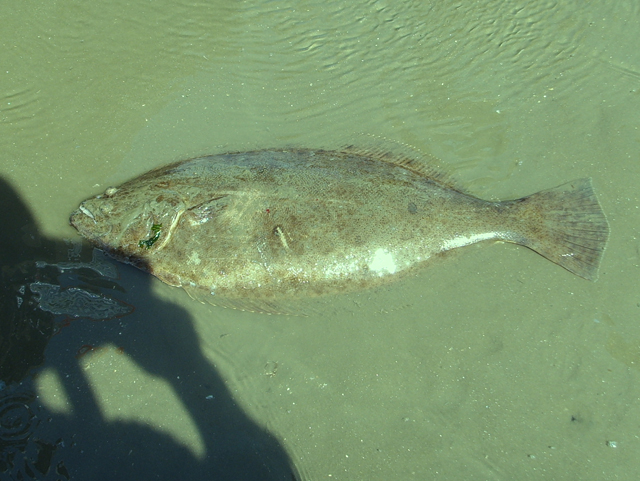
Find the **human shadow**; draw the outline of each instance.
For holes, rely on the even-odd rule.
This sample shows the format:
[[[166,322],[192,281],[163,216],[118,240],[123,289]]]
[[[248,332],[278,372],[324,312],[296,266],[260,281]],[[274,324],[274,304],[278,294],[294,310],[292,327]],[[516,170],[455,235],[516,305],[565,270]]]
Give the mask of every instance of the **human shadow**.
[[[105,279],[82,263],[76,270],[65,258],[70,245],[40,236],[32,217],[11,186],[0,178],[0,200],[7,215],[0,216],[3,230],[0,251],[4,278],[10,278],[0,296],[9,305],[14,304],[17,290],[22,316],[12,316],[11,324],[36,326],[42,334],[31,337],[39,341],[13,350],[11,356],[0,359],[4,384],[0,392],[0,478],[21,479],[137,480],[141,479],[246,480],[300,480],[300,476],[281,444],[270,432],[259,426],[236,405],[222,378],[203,354],[190,314],[181,308],[158,298],[150,291],[150,276],[128,266],[117,265],[122,277],[116,281]],[[104,403],[92,386],[80,356],[88,349],[96,352],[104,346],[114,346],[147,373],[168,384],[197,430],[202,445],[198,454],[172,436],[142,420],[106,419]],[[37,261],[48,267],[64,264],[65,283],[101,299],[115,299],[121,304],[136,307],[132,314],[99,322],[44,311],[37,303],[38,297],[29,294],[30,275],[42,277],[43,269],[17,268]],[[60,380],[68,405],[55,411],[36,396],[34,379],[43,368]],[[154,400],[143,392],[136,395],[135,406],[153,406]],[[37,361],[46,345],[44,366],[27,372]],[[32,239],[28,247],[22,239],[26,234]],[[4,338],[1,342],[11,348],[12,340]],[[123,383],[136,381],[123,379]]]

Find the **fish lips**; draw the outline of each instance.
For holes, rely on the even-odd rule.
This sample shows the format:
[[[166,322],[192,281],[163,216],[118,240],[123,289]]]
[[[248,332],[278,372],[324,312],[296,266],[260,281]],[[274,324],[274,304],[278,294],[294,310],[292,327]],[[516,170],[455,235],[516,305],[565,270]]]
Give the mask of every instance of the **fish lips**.
[[[72,226],[84,237],[92,240],[96,240],[110,233],[112,228],[108,223],[101,222],[98,216],[90,209],[86,206],[86,202],[83,202],[76,211],[71,214],[69,221]]]

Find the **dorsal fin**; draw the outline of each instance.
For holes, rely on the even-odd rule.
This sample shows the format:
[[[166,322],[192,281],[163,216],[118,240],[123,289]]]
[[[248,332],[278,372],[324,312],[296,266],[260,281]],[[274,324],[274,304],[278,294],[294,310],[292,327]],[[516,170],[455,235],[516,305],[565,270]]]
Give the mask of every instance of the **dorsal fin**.
[[[463,188],[448,174],[441,168],[442,161],[436,157],[425,153],[412,146],[393,140],[368,134],[360,134],[358,139],[365,147],[348,144],[338,149],[338,150],[347,154],[357,155],[371,158],[383,162],[390,163],[411,171],[423,177],[433,180],[459,192],[466,192]]]

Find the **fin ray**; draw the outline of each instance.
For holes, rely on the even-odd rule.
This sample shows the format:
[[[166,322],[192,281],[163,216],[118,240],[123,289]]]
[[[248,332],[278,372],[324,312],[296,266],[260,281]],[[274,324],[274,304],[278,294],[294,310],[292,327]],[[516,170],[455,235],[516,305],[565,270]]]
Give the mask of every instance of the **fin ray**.
[[[457,191],[465,193],[465,189],[442,167],[443,161],[408,144],[369,134],[359,134],[364,139],[358,138],[356,143],[364,145],[356,148],[355,144],[345,143],[338,151],[348,154],[368,157],[386,163],[390,163],[411,171],[421,176],[435,181]]]
[[[313,313],[311,307],[303,302],[297,303],[294,301],[286,302],[275,300],[274,301],[262,299],[238,298],[228,298],[215,295],[208,292],[204,289],[197,287],[182,286],[183,288],[191,298],[205,304],[209,304],[214,306],[256,313],[272,315],[286,315],[306,317]]]
[[[593,190],[590,178],[583,178],[532,195],[517,201],[511,201],[516,208],[515,217],[525,219],[527,223],[513,242],[523,245],[579,276],[589,280],[597,280],[600,263],[607,243],[609,232],[609,225]]]

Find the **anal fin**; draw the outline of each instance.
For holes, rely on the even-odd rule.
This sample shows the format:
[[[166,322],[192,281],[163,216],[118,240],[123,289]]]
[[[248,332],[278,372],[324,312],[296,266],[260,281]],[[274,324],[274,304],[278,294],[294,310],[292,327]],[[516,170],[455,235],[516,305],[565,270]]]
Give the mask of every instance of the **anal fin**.
[[[317,300],[313,302],[302,300],[274,300],[243,298],[228,298],[215,295],[202,288],[183,286],[183,288],[191,298],[205,304],[209,304],[214,306],[244,311],[270,315],[288,315],[306,317],[312,314],[318,310]]]

